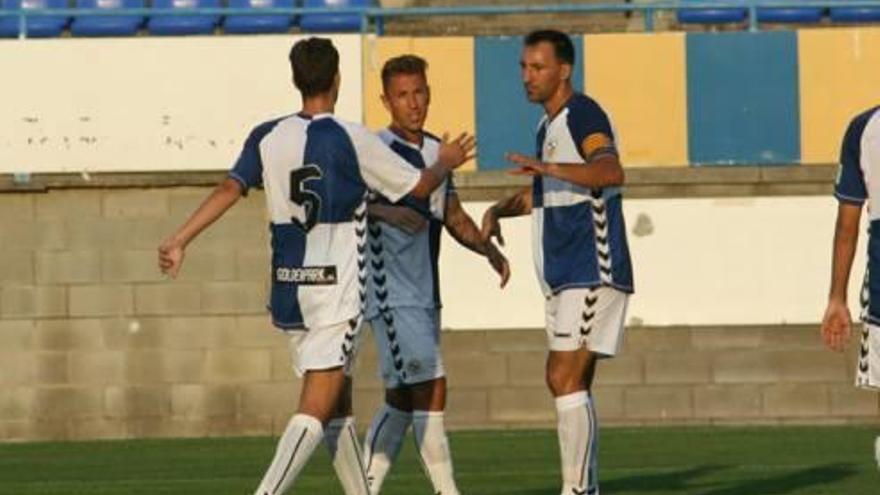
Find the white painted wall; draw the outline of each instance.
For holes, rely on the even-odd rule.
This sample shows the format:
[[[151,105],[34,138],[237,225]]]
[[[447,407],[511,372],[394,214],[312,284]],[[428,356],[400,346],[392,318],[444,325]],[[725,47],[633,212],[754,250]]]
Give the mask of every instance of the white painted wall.
[[[680,199],[624,200],[635,275],[636,293],[630,302],[628,322],[650,325],[689,325],[815,323],[821,320],[829,285],[831,252],[836,203],[831,197],[726,198],[722,199]],[[507,242],[506,252],[512,262],[513,276],[505,291],[498,290],[496,276],[482,259],[466,251],[446,235],[441,250],[441,285],[445,308],[442,325],[447,328],[526,328],[543,326],[543,301],[535,276],[532,261],[529,218],[504,220],[502,226]],[[850,286],[850,302],[855,318],[858,314],[858,292],[864,267],[866,238],[862,234]],[[468,203],[466,208],[478,222],[489,203]]]
[[[23,172],[136,171],[161,170],[227,169],[234,161],[248,132],[255,124],[299,110],[300,98],[292,84],[287,54],[298,36],[273,36],[139,37],[114,39],[10,40],[0,42],[0,173]],[[331,36],[340,53],[343,82],[337,113],[346,119],[362,121],[361,91],[361,44],[359,35]]]

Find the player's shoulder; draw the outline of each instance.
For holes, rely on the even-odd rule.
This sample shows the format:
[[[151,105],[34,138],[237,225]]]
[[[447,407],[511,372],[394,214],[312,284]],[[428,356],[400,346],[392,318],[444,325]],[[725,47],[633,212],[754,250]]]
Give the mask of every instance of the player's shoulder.
[[[249,134],[249,138],[253,140],[259,141],[277,127],[281,123],[296,116],[296,114],[290,114],[274,118],[261,122],[254,126],[252,128]]]
[[[849,149],[858,149],[866,131],[873,137],[880,135],[880,106],[876,106],[861,112],[853,117],[848,124],[843,140],[843,147]],[[870,132],[868,129],[870,123]]]
[[[876,106],[863,111],[852,118],[848,128],[848,132],[856,131],[860,133],[864,130],[868,123],[874,120],[880,119],[880,106]]]
[[[569,115],[578,118],[594,118],[599,117],[606,118],[606,113],[599,103],[594,99],[583,93],[575,92],[569,100],[566,105]]]

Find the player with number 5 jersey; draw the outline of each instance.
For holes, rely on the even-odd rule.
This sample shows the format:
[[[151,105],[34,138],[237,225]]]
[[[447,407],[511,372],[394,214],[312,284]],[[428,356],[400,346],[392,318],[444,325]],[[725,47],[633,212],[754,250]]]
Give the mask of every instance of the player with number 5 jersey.
[[[295,85],[302,95],[303,104],[300,112],[258,125],[251,131],[231,172],[174,235],[165,240],[159,248],[159,267],[174,277],[181,268],[186,245],[252,188],[263,186],[270,220],[272,285],[269,305],[274,325],[288,333],[295,371],[304,377],[297,413],[291,418],[255,495],[280,495],[290,488],[317,445],[324,440],[346,495],[369,495],[352,415],[350,378],[346,375],[354,353],[354,343],[362,318],[365,276],[366,192],[373,189],[394,201],[406,195],[425,199],[448,178],[451,171],[469,159],[475,143],[467,134],[441,144],[436,163],[420,171],[409,164],[364,127],[333,117],[341,81],[338,53],[329,40],[309,37],[294,44],[289,57]]]

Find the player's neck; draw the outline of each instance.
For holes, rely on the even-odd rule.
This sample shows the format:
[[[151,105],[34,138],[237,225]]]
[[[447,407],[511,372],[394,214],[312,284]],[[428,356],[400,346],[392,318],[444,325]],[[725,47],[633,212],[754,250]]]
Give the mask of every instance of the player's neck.
[[[316,115],[330,113],[330,114],[334,113],[335,107],[335,101],[330,94],[322,94],[303,99],[302,109],[302,113],[313,116]]]
[[[543,104],[547,117],[551,120],[561,111],[573,94],[575,92],[570,84],[562,84],[553,96]]]
[[[424,134],[423,130],[411,131],[393,123],[389,126],[389,130],[396,135],[406,141],[419,147],[423,145]]]

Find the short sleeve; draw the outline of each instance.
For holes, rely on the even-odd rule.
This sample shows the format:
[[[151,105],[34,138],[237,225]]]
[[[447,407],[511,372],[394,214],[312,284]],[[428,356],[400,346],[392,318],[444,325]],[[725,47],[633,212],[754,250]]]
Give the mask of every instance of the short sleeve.
[[[393,203],[397,202],[414,188],[421,178],[421,171],[413,166],[393,151],[377,136],[360,125],[352,124],[347,129],[354,145],[361,175],[368,188],[377,192]]]
[[[844,136],[841,147],[839,168],[835,186],[835,195],[839,201],[855,205],[862,205],[867,198],[867,192],[861,165],[861,138],[865,125],[862,118],[856,118],[850,124]]]
[[[260,142],[265,135],[272,129],[277,121],[267,123],[263,124],[253,129],[246,139],[241,152],[238,158],[229,173],[229,177],[237,181],[241,185],[243,194],[246,194],[250,188],[262,186],[263,166],[259,148]]]
[[[614,141],[614,136],[608,116],[596,101],[583,95],[575,95],[568,106],[569,113],[567,119],[568,128],[574,142],[582,156],[587,161],[598,153],[617,153]],[[583,147],[585,140],[590,151],[589,155],[585,155]],[[588,139],[595,142],[587,141]]]

